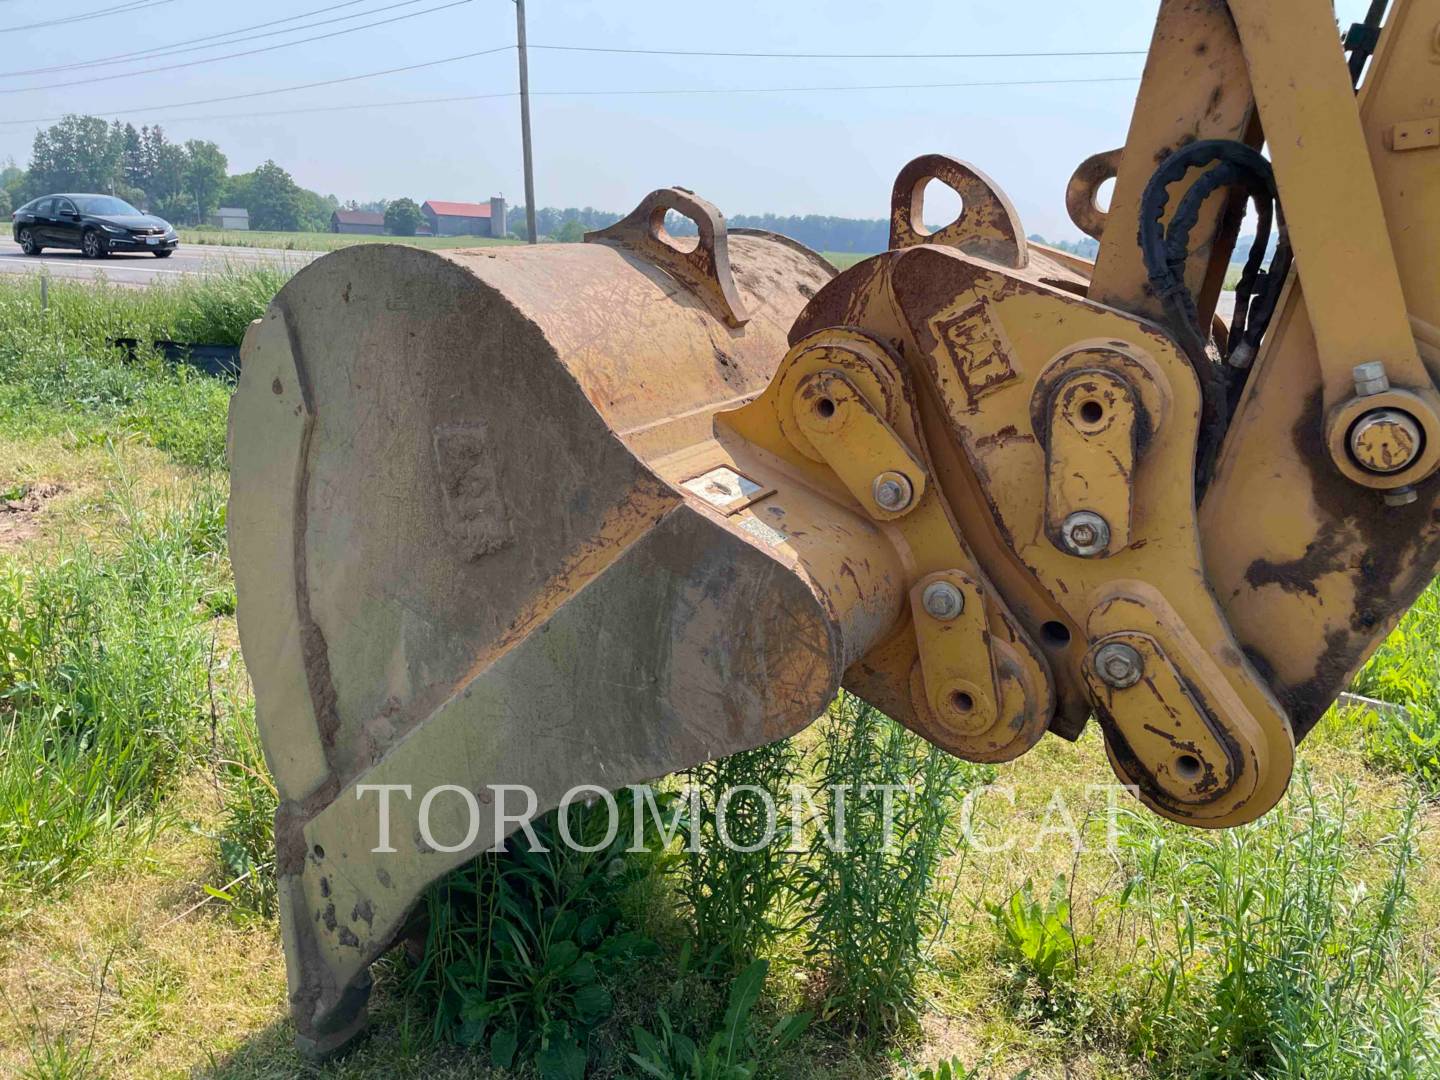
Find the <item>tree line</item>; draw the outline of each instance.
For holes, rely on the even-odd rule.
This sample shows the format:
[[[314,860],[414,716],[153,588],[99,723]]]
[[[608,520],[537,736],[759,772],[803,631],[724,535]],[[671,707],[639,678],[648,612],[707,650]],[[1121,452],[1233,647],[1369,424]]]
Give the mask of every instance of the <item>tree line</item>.
[[[858,219],[821,215],[780,215],[768,214],[737,214],[726,218],[727,226],[762,229],[781,234],[801,242],[815,251],[870,254],[885,251],[889,244],[889,221],[885,219]],[[537,231],[540,236],[563,242],[578,242],[586,232],[603,228],[619,220],[623,215],[590,207],[572,209],[544,208],[537,211]],[[1099,244],[1087,236],[1075,241],[1049,241],[1036,233],[1028,238],[1094,260]],[[666,218],[666,229],[676,236],[694,236],[698,230],[693,221],[672,211]],[[510,230],[512,235],[525,238],[525,208],[517,207],[510,210]]]
[[[737,214],[726,218],[728,226],[763,229],[783,234],[817,251],[871,253],[887,250],[890,224],[884,219],[856,219],[819,215],[787,216],[768,214]],[[537,211],[536,229],[540,236],[566,242],[580,240],[584,232],[603,228],[619,220],[623,214],[588,207],[563,209],[547,207]],[[675,235],[696,235],[696,225],[687,218],[673,212],[667,216],[666,229]],[[515,207],[509,212],[511,233],[524,238],[526,229],[524,207]]]
[[[299,186],[288,172],[271,160],[247,173],[230,174],[228,159],[215,142],[197,139],[173,143],[159,125],[140,127],[92,116],[70,115],[36,134],[28,167],[21,168],[12,162],[0,170],[0,213],[7,213],[29,200],[52,192],[91,192],[112,194],[180,225],[202,224],[220,205],[246,208],[253,229],[284,231],[319,231],[329,229],[331,213],[340,205],[334,195],[324,196]]]
[[[250,172],[230,174],[228,158],[214,141],[194,139],[173,143],[159,125],[139,127],[88,115],[71,115],[35,134],[30,163],[23,169],[12,163],[0,169],[0,213],[4,214],[35,197],[61,191],[110,193],[180,225],[200,225],[221,206],[246,208],[252,229],[271,231],[327,231],[332,213],[343,204],[333,195],[323,195],[299,186],[286,170],[270,159]],[[887,219],[856,219],[823,215],[780,215],[737,214],[726,219],[731,226],[763,229],[787,235],[817,251],[870,253],[887,249],[890,225]],[[589,207],[543,208],[536,212],[539,237],[565,242],[580,241],[585,233],[611,225],[624,215]],[[342,206],[384,214],[389,233],[412,236],[425,220],[415,199],[402,198],[364,202],[348,201]],[[516,239],[527,239],[525,208],[519,205],[509,211],[509,234]],[[690,220],[672,212],[666,226],[676,235],[695,235],[696,227]],[[1086,237],[1076,242],[1057,241],[1056,245],[1093,259],[1096,243]]]

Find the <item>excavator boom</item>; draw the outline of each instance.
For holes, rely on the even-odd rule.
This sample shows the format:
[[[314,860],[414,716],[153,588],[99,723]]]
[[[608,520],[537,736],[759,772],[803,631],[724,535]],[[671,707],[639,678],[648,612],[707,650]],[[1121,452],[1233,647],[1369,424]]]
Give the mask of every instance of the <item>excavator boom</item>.
[[[653,191],[627,218],[577,244],[439,252],[368,244],[330,254],[296,275],[248,334],[230,422],[231,534],[240,631],[269,765],[282,798],[275,832],[291,1002],[302,1045],[322,1055],[344,1045],[364,1026],[369,964],[398,937],[425,886],[582,786],[613,790],[795,734],[845,687],[953,754],[988,763],[1016,759],[1048,732],[1072,739],[1094,718],[1117,776],[1159,815],[1211,829],[1254,820],[1282,797],[1302,740],[1440,565],[1440,146],[1440,0],[1401,0],[1339,37],[1326,0],[1162,0],[1126,144],[1081,162],[1064,196],[1075,224],[1101,244],[1094,263],[1030,242],[1003,191],[969,163],[932,153],[902,168],[892,192],[890,249],[841,272],[787,237],[736,228],[685,188]],[[1215,313],[1247,206],[1258,231],[1226,318]],[[937,231],[925,227],[924,192],[933,181],[960,193],[962,216]],[[693,246],[666,231],[674,213],[696,224]]]

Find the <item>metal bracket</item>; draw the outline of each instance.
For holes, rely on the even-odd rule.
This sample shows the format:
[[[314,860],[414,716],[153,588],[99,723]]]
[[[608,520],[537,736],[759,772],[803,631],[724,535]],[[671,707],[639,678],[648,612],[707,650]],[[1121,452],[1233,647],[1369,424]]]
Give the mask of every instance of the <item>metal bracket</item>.
[[[956,569],[932,573],[914,583],[909,594],[919,656],[918,668],[923,686],[924,699],[933,714],[956,733],[974,738],[994,728],[1000,715],[1001,693],[997,683],[987,627],[988,616],[985,591],[978,580]]]
[[[586,233],[583,240],[588,243],[606,243],[629,251],[658,267],[688,287],[712,313],[733,328],[739,328],[749,321],[749,314],[738,292],[729,259],[725,218],[715,206],[685,188],[661,188],[647,195],[629,215],[607,228]],[[673,210],[695,221],[699,234],[697,246],[690,250],[683,249],[665,228],[666,214]]]
[[[785,461],[791,470],[830,499],[855,498],[873,520],[884,523],[912,582],[912,605],[921,602],[914,635],[896,634],[885,650],[889,692],[908,698],[912,715],[896,715],[937,745],[969,760],[996,762],[1014,759],[1034,745],[1047,729],[1055,700],[1048,662],[1011,613],[1002,597],[990,587],[932,479],[933,471],[911,390],[896,357],[871,336],[850,327],[835,327],[805,337],[793,345],[766,391],[755,401],[718,419],[723,427]],[[934,617],[924,613],[923,588],[942,578],[961,594],[965,632],[928,633]],[[887,474],[903,477],[913,485],[910,502],[890,508],[876,496]],[[956,710],[957,699],[942,695],[935,708],[925,686],[948,687],[957,677],[969,681],[969,710]]]
[[[1127,380],[1103,370],[1082,370],[1064,377],[1050,394],[1045,418],[1046,478],[1046,533],[1057,547],[1079,557],[1109,556],[1129,546],[1131,540],[1134,478],[1137,455],[1137,395]],[[1099,520],[1086,523],[1096,538],[1076,543],[1072,526],[1086,514]]]
[[[1084,660],[1084,677],[1107,730],[1107,750],[1118,775],[1139,787],[1160,808],[1201,826],[1229,823],[1255,796],[1266,770],[1280,764],[1271,760],[1262,728],[1164,597],[1143,586],[1130,591],[1117,582],[1117,591],[1096,606],[1086,623],[1091,646]],[[1107,668],[1122,660],[1123,673]]]
[[[927,243],[954,247],[968,254],[1014,269],[1024,268],[1028,262],[1027,244],[1016,211],[1004,193],[989,177],[965,162],[940,154],[927,154],[912,160],[899,172],[892,192],[890,246],[894,250]],[[934,179],[957,191],[962,201],[962,212],[955,221],[931,233],[923,223],[925,187]]]
[[[844,375],[836,371],[825,371],[806,377],[799,385],[795,410],[797,424],[867,513],[878,520],[889,521],[907,514],[924,497],[927,481],[924,467]]]
[[[1085,233],[1096,240],[1102,238],[1109,211],[1100,208],[1097,197],[1099,188],[1105,181],[1116,178],[1125,149],[1117,148],[1091,155],[1078,166],[1068,182],[1065,197],[1067,211],[1073,223]]]

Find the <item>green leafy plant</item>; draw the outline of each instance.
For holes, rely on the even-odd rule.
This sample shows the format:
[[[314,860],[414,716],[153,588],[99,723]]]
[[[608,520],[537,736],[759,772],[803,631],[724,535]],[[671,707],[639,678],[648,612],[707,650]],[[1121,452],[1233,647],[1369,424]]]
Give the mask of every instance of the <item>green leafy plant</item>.
[[[1089,937],[1077,936],[1072,925],[1066,877],[1061,874],[1055,878],[1046,902],[1042,903],[1034,897],[1031,882],[1027,881],[1003,903],[986,905],[1001,938],[1001,955],[1014,967],[1020,987],[1032,983],[1049,1012],[1061,1006],[1060,995],[1069,991],[1078,971],[1080,950],[1090,944]]]
[[[762,1067],[798,1038],[810,1022],[810,1014],[786,1015],[761,1036],[751,1031],[750,1017],[763,989],[770,964],[765,960],[755,960],[733,979],[725,1012],[719,1028],[702,1045],[676,1028],[663,1005],[659,1010],[660,1029],[658,1035],[638,1026],[632,1029],[635,1051],[628,1056],[647,1076],[660,1080],[749,1080],[761,1074]]]
[[[906,1080],[979,1080],[981,1074],[979,1066],[968,1069],[957,1056],[939,1061],[936,1065],[908,1071]]]
[[[968,1069],[958,1056],[953,1056],[934,1065],[918,1070],[911,1070],[906,1075],[906,1080],[979,1080],[982,1076],[982,1066],[978,1065]],[[1032,1074],[1032,1070],[1027,1068],[1013,1075],[1009,1080],[1027,1080]]]
[[[1401,707],[1393,710],[1375,711],[1361,708],[1348,710],[1347,718],[1361,724],[1366,737],[1367,755],[1375,765],[1413,777],[1431,797],[1440,796],[1440,665],[1436,659],[1435,644],[1440,633],[1440,584],[1431,584],[1359,674],[1353,688],[1359,693]]]
[[[550,813],[533,824],[543,850],[533,849],[521,831],[510,838],[503,853],[487,854],[445,877],[427,892],[424,950],[409,984],[433,1003],[433,1035],[487,1048],[495,1065],[506,1069],[530,1060],[543,1080],[577,1080],[585,1074],[591,1034],[612,1012],[611,980],[635,961],[659,951],[650,939],[626,923],[623,894],[640,878],[656,872],[662,855],[652,847],[634,844],[630,832],[622,827],[607,845],[585,852],[562,842],[557,813]],[[602,845],[610,823],[605,804],[569,806],[569,833],[581,847]],[[620,821],[632,820],[628,790],[619,794]]]

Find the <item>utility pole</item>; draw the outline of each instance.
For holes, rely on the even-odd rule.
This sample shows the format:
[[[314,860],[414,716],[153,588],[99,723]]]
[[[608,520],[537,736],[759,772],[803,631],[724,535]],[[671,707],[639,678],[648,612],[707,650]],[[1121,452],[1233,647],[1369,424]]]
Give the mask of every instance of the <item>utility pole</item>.
[[[517,51],[518,55],[524,178],[528,234],[529,244],[537,243],[535,198],[531,141],[526,35],[525,0],[514,0],[517,14]]]

